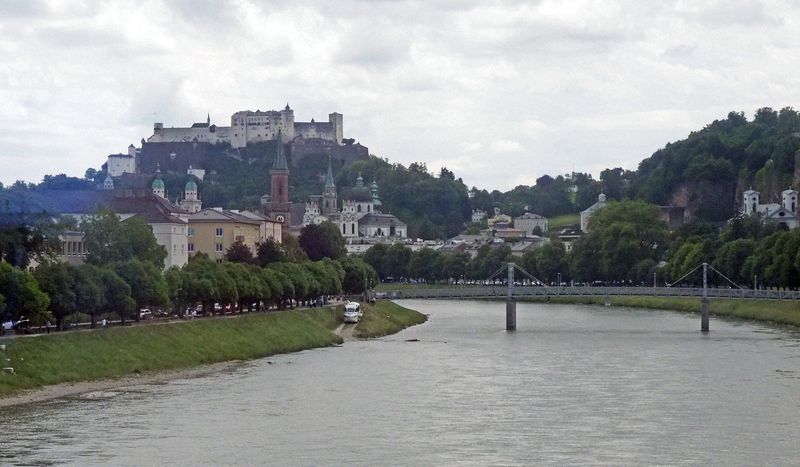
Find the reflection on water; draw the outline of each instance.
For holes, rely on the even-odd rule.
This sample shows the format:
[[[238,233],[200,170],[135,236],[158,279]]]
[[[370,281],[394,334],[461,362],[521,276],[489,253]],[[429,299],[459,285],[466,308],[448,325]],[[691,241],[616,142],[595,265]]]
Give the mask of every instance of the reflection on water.
[[[432,315],[429,323],[383,339],[260,359],[224,373],[162,384],[94,392],[76,397],[0,412],[0,463],[46,464],[319,465],[468,465],[595,464],[792,465],[800,459],[800,341],[797,334],[747,323],[712,320],[710,335],[699,334],[699,318],[693,315],[601,307],[518,304],[518,332],[505,333],[503,303],[405,301],[405,305]]]

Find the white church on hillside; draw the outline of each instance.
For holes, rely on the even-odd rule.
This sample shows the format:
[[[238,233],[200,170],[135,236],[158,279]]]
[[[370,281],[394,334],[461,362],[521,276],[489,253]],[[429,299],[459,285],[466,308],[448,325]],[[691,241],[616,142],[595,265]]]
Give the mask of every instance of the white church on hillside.
[[[781,194],[781,203],[760,204],[760,192],[751,189],[743,192],[743,215],[750,215],[758,214],[763,215],[765,219],[771,220],[790,229],[794,229],[800,226],[800,217],[798,217],[798,191],[791,189],[784,190]]]

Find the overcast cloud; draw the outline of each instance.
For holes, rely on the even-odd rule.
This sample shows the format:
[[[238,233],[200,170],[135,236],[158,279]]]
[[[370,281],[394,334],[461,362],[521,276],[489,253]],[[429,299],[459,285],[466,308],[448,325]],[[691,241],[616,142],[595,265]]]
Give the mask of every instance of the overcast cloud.
[[[44,174],[65,173],[81,177],[87,167],[99,167],[109,153],[125,152],[127,146],[151,135],[154,117],[168,126],[187,126],[211,113],[212,122],[229,126],[231,114],[239,110],[280,109],[289,101],[297,121],[326,120],[328,112],[344,113],[345,136],[357,139],[376,155],[404,164],[422,160],[434,171],[445,165],[470,186],[507,190],[519,184],[534,184],[536,177],[619,166],[632,169],[653,151],[736,109],[751,115],[757,107],[798,107],[800,84],[800,10],[792,1],[506,1],[275,1],[139,1],[122,2],[1,0],[0,17],[0,182],[39,181]]]

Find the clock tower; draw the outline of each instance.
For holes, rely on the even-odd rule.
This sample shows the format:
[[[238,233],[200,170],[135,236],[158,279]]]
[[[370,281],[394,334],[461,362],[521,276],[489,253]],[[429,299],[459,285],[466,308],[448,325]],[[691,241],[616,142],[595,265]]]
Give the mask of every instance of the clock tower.
[[[281,223],[283,228],[288,230],[291,224],[290,220],[291,206],[288,193],[289,185],[289,170],[285,153],[285,148],[281,132],[279,130],[276,141],[276,148],[270,172],[271,181],[270,200],[266,206],[265,213],[269,215],[273,220]]]

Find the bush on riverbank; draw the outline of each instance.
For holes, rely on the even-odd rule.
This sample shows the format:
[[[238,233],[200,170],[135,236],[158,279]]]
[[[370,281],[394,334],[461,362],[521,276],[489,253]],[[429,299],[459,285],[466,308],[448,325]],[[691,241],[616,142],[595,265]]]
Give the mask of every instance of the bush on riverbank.
[[[710,298],[709,303],[709,311],[712,315],[733,317],[738,318],[800,327],[800,302],[791,301]],[[608,300],[612,306],[623,306],[700,313],[701,309],[701,298],[685,297],[652,297],[630,296],[609,296]],[[523,301],[558,303],[570,303],[604,305],[607,298],[600,296],[555,296],[536,298],[527,298]]]
[[[362,318],[355,329],[355,336],[360,337],[378,337],[392,334],[411,326],[424,323],[427,319],[427,316],[416,311],[401,306],[389,301],[382,300],[373,305],[362,304],[364,313]]]
[[[182,323],[126,327],[18,338],[7,343],[7,350],[0,355],[11,360],[2,362],[4,367],[14,367],[15,374],[0,374],[0,397],[31,388],[61,383],[121,377],[126,375],[163,370],[172,370],[225,361],[251,359],[341,343],[342,339],[329,331],[337,326],[330,307],[299,311],[286,311],[270,314],[256,314],[232,318],[207,319]]]

